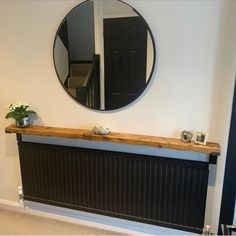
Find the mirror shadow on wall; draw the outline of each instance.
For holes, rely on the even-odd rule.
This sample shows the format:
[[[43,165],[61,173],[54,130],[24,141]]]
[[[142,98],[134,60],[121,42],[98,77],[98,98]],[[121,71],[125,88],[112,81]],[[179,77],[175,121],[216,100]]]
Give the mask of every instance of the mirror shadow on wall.
[[[127,105],[134,101],[144,90],[149,82],[152,74],[155,62],[155,47],[152,34],[145,20],[132,8],[128,5],[118,0],[88,0],[75,7],[63,20],[57,32],[54,43],[54,64],[59,80],[68,93],[77,101],[81,104],[89,108],[99,110],[111,110],[118,109]]]

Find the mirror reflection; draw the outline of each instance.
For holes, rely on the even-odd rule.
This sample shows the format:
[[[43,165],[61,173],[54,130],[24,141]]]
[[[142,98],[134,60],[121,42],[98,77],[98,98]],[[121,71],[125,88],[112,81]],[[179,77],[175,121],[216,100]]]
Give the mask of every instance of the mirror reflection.
[[[132,8],[128,5],[118,0],[89,0],[74,8],[64,19],[57,32],[54,43],[54,61],[56,72],[61,83],[68,93],[81,104],[92,109],[101,110],[111,110],[118,109],[134,101],[143,91],[146,87],[150,79],[153,70],[155,58],[155,49],[152,35],[148,26],[143,18]]]

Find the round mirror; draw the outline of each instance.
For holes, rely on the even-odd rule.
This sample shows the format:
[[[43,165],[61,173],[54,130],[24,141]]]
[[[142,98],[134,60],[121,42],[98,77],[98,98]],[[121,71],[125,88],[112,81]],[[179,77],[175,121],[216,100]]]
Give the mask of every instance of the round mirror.
[[[59,79],[61,83],[70,96],[81,104],[89,108],[99,110],[111,110],[118,109],[127,105],[134,101],[145,89],[151,78],[155,62],[155,47],[152,34],[146,22],[138,12],[128,5],[118,0],[87,0],[76,7],[64,18],[58,29],[54,43],[54,64]]]

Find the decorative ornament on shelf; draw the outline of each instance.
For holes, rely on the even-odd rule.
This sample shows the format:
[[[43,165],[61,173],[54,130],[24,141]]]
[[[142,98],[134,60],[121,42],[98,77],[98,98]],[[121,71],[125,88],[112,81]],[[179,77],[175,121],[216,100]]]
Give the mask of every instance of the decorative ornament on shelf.
[[[193,132],[184,130],[184,131],[181,132],[181,140],[186,143],[188,143],[192,141],[193,136]]]
[[[207,140],[208,136],[208,133],[199,131],[197,131],[195,137],[194,142],[201,145],[206,145]]]
[[[14,101],[14,102],[7,106],[7,108],[9,111],[5,117],[6,119],[11,118],[15,119],[17,127],[22,128],[29,126],[31,124],[29,116],[33,114],[36,114],[36,112],[32,110],[28,110],[29,105],[20,101]]]
[[[94,134],[101,135],[107,135],[110,131],[111,130],[107,127],[99,126],[94,126],[92,130],[94,133]]]

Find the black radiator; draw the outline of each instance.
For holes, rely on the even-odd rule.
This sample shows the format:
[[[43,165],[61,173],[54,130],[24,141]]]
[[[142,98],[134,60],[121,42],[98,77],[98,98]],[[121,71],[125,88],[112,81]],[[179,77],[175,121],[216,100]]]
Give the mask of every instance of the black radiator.
[[[208,163],[203,162],[156,157],[144,155],[70,147],[40,144],[23,142],[19,142],[20,161],[24,195],[24,199],[49,204],[127,219],[194,232],[200,232],[204,225],[204,220],[208,178]]]

